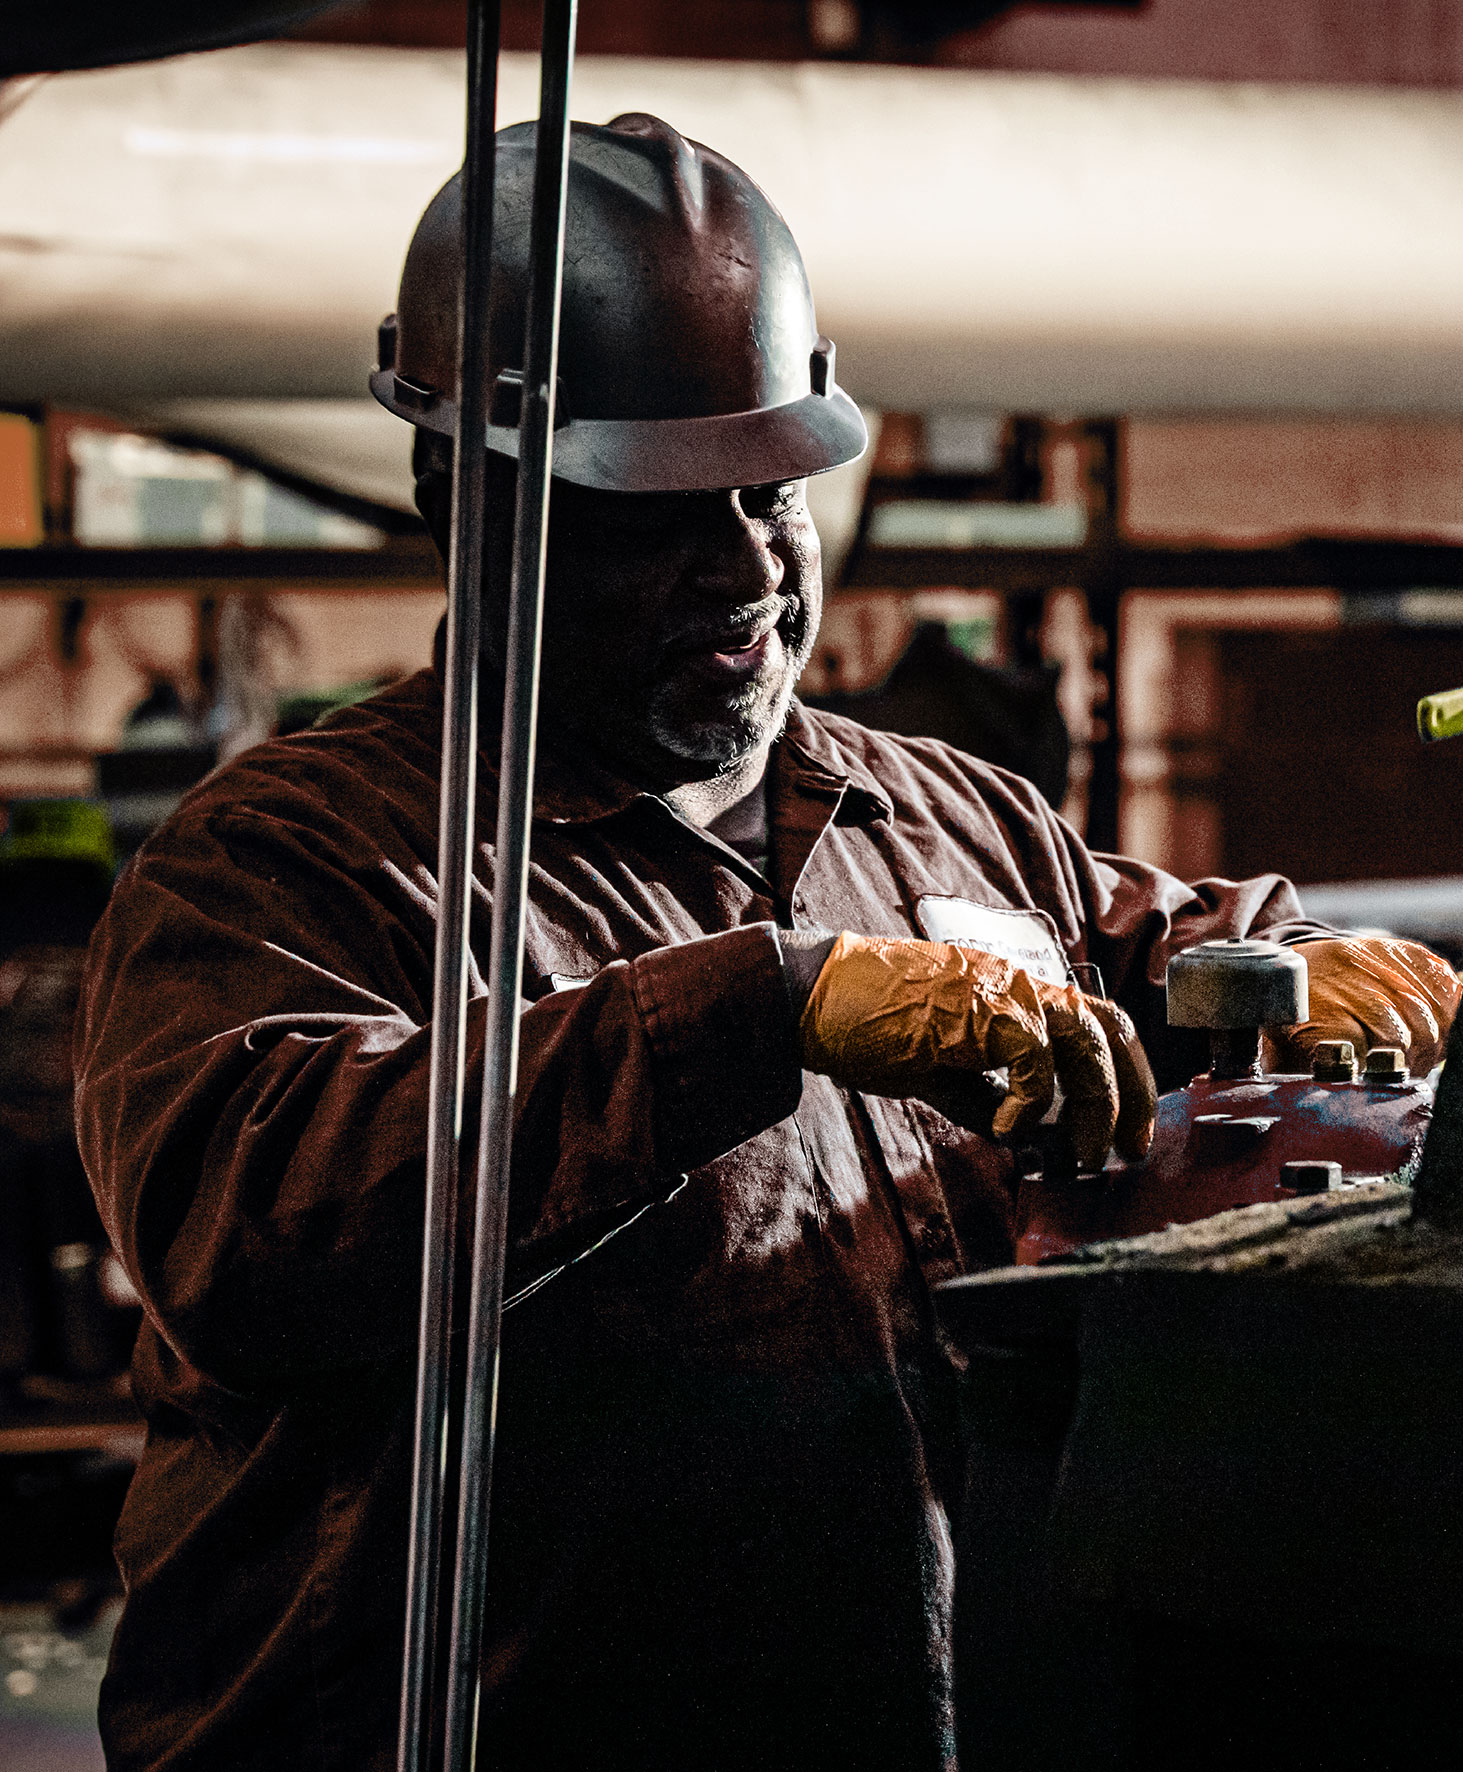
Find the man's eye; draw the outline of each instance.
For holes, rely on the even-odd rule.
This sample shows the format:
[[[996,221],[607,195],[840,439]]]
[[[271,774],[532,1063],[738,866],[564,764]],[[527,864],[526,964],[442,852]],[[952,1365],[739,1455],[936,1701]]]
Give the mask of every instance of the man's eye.
[[[802,506],[806,481],[793,481],[743,489],[739,497],[745,515],[759,519],[772,519],[794,513]]]

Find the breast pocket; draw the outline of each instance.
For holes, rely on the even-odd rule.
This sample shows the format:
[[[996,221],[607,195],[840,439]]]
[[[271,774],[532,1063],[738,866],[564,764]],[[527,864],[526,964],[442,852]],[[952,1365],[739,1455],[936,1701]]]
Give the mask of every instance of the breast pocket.
[[[591,982],[593,975],[573,976],[552,971],[548,976],[551,987],[555,993],[579,989]]]
[[[989,906],[958,896],[926,894],[916,902],[916,920],[925,938],[995,954],[1044,982],[1060,985],[1078,981],[1059,940],[1055,921],[1046,913],[1035,909]]]

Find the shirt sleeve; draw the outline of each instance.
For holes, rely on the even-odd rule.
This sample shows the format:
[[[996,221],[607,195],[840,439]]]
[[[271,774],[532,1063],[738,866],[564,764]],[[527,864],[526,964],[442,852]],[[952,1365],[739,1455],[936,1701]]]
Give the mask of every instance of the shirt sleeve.
[[[113,1241],[161,1334],[190,1363],[233,1390],[283,1387],[350,1363],[402,1354],[414,1344],[420,1276],[430,1044],[431,886],[405,878],[345,827],[238,813],[199,818],[174,828],[124,875],[92,946],[77,1033],[78,1130],[84,1158]],[[510,1205],[509,1291],[585,1251],[678,1186],[685,1175],[792,1112],[802,1083],[776,931],[764,923],[610,964],[589,984],[526,1007],[521,1019],[519,1083]],[[464,1166],[474,1162],[486,1013],[481,990],[469,1001]],[[486,897],[474,907],[474,933],[486,951]]]

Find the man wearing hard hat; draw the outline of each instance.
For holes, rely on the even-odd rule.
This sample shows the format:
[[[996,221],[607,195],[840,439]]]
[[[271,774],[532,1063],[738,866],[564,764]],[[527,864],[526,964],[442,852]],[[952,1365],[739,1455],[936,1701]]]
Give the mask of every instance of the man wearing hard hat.
[[[1161,1012],[1166,958],[1206,937],[1258,934],[1305,944],[1313,1018],[1294,1043],[1340,1034],[1406,1046],[1414,1071],[1434,1064],[1459,992],[1449,969],[1411,945],[1343,940],[1308,923],[1284,880],[1184,883],[1136,861],[1092,855],[1028,783],[934,742],[881,736],[792,700],[819,625],[819,550],[802,483],[865,447],[784,221],[744,173],[651,117],[573,130],[534,834],[482,1722],[493,1768],[929,1770],[952,1767],[951,1524],[959,1465],[953,1363],[932,1322],[930,1283],[1010,1256],[1014,1143],[1060,1093],[1082,1162],[1145,1149],[1161,1083],[1199,1068]],[[148,1308],[135,1371],[149,1440],[118,1534],[128,1595],[102,1700],[113,1769],[384,1769],[393,1763],[402,1625],[431,1010],[442,709],[441,662],[308,732],[249,751],[197,790],[124,876],[93,950],[78,1043],[82,1147],[114,1240]],[[458,182],[434,199],[413,242],[375,393],[416,427],[419,506],[444,547],[453,445]],[[498,137],[484,657],[501,667],[534,138],[526,126]],[[487,957],[494,854],[477,851],[470,937],[479,968]],[[484,757],[478,831],[494,829],[495,774]],[[485,1035],[481,994],[469,1008],[469,1074]],[[1081,966],[1099,968],[1111,1002],[1069,982]]]

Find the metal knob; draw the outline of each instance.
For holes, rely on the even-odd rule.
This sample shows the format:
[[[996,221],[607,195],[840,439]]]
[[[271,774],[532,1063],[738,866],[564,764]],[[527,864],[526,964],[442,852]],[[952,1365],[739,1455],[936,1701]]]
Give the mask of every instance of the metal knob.
[[[1211,1036],[1212,1074],[1217,1078],[1258,1077],[1261,1073],[1260,1030],[1267,1026],[1289,1026],[1308,1019],[1308,985],[1305,959],[1295,951],[1267,941],[1232,938],[1203,943],[1176,955],[1169,961],[1166,976],[1169,1025],[1207,1029]]]
[[[1167,967],[1168,1020],[1170,1025],[1222,1030],[1294,1025],[1308,1018],[1307,968],[1304,958],[1295,951],[1267,941],[1232,938],[1204,943],[1173,956]]]

